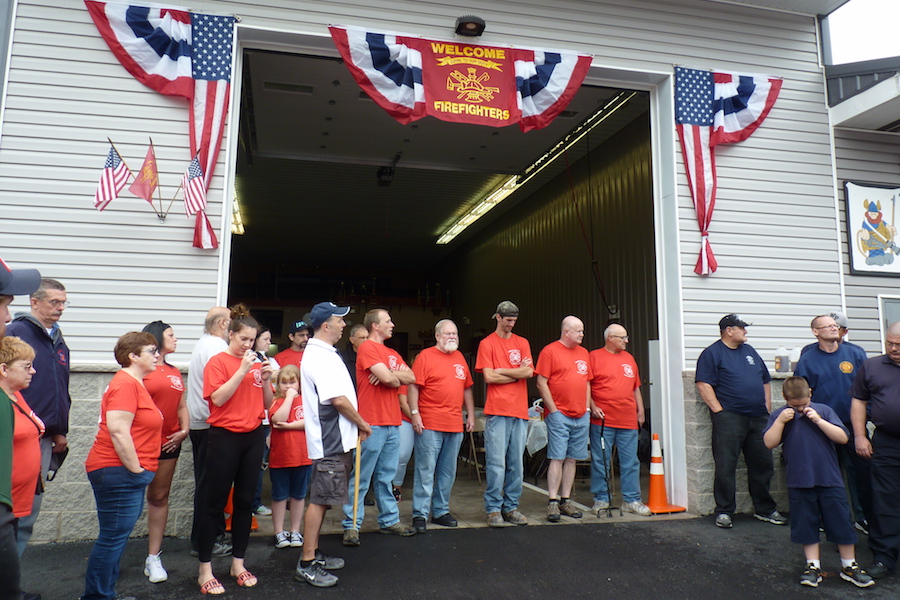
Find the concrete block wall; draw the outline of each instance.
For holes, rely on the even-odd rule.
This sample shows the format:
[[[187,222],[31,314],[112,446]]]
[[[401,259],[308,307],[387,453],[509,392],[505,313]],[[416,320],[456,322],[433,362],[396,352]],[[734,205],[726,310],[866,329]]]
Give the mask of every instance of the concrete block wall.
[[[686,448],[688,484],[688,510],[695,514],[703,515],[712,514],[716,508],[713,493],[714,467],[711,445],[711,426],[708,409],[697,392],[694,380],[694,371],[684,371],[683,376],[683,391],[687,447]],[[780,445],[774,450],[775,472],[771,484],[771,492],[777,503],[779,510],[788,511],[788,497]],[[742,456],[738,462],[736,500],[738,513],[753,513],[753,507],[747,486],[747,470]],[[773,374],[772,386],[772,401],[773,409],[783,406],[782,382],[790,373]]]
[[[96,539],[98,527],[96,509],[92,490],[84,469],[84,461],[96,435],[102,395],[117,368],[101,366],[82,366],[73,368],[70,385],[72,404],[68,442],[70,450],[67,459],[54,480],[47,483],[41,511],[34,530],[33,542],[57,542]],[[189,437],[183,444],[171,490],[166,535],[184,537],[190,536],[193,511],[193,496],[194,488],[191,446]],[[147,534],[145,502],[144,513],[134,529],[133,536],[143,536]]]

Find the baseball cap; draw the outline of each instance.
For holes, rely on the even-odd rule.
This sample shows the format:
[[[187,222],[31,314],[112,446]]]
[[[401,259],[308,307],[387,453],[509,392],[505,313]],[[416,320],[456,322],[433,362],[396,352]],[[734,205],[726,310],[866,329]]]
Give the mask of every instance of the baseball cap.
[[[310,331],[310,326],[305,320],[300,320],[295,322],[291,325],[289,329],[289,333],[292,334],[305,329]]]
[[[834,319],[838,326],[841,328],[849,329],[849,322],[846,316],[843,312],[837,311],[832,311],[829,316]]]
[[[310,324],[313,329],[317,329],[332,316],[338,316],[342,317],[347,315],[350,311],[350,307],[339,307],[331,302],[321,302],[314,306],[310,313]]]
[[[725,316],[719,321],[719,325],[720,331],[732,326],[739,327],[745,327],[753,325],[744,321],[739,315],[735,314],[730,314]]]
[[[37,290],[40,285],[41,276],[38,270],[34,269],[11,269],[4,260],[0,257],[0,295],[7,295],[11,296],[20,295],[29,295]]]
[[[507,300],[499,303],[493,316],[495,317],[498,315],[502,317],[518,317],[519,313],[519,308],[512,302]]]

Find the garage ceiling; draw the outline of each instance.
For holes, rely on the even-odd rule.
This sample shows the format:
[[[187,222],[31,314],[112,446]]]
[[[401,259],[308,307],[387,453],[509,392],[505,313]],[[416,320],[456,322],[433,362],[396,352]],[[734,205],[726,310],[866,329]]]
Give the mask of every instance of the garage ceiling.
[[[265,253],[280,257],[294,270],[341,270],[367,272],[377,268],[412,272],[426,270],[466,239],[565,169],[566,159],[557,160],[450,244],[439,246],[435,243],[440,233],[508,176],[521,172],[587,118],[624,90],[583,85],[565,112],[546,128],[522,134],[517,125],[501,128],[449,123],[429,117],[401,126],[362,92],[340,59],[251,50],[246,52],[241,117],[241,143],[235,188],[247,232],[234,238],[235,261]],[[571,165],[649,108],[647,95],[639,92],[567,153]],[[390,185],[379,183],[378,170],[395,165]]]

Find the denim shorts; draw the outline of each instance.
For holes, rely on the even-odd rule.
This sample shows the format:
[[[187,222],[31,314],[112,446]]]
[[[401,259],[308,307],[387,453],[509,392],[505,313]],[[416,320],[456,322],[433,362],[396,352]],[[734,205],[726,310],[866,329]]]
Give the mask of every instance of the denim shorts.
[[[837,544],[855,544],[858,539],[851,520],[849,506],[844,487],[831,487],[797,488],[789,487],[791,542],[806,545],[820,543],[820,525],[825,529],[827,541]]]
[[[305,500],[309,485],[311,465],[282,468],[270,468],[270,476],[272,485],[271,494],[273,501],[285,501],[289,498],[296,500]]]
[[[548,414],[545,418],[548,434],[547,458],[551,460],[562,460],[566,459],[583,460],[588,459],[588,445],[590,414],[587,412],[579,418],[568,417],[560,411]]]

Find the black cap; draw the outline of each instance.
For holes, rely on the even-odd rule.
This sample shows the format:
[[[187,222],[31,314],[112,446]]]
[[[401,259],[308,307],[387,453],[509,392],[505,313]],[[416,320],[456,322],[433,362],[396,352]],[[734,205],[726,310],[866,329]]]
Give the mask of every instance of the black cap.
[[[305,330],[309,331],[310,327],[304,320],[300,320],[293,323],[289,329],[289,334],[293,334],[299,331]]]
[[[739,315],[735,314],[730,314],[725,316],[719,321],[719,325],[720,331],[724,330],[728,327],[745,327],[753,325],[744,321]]]

